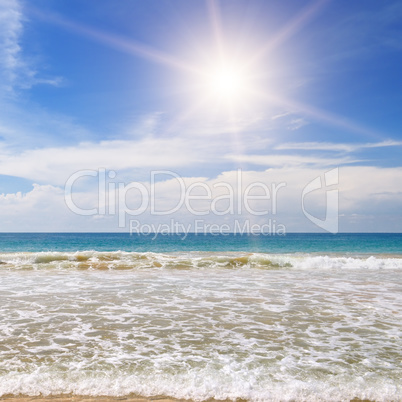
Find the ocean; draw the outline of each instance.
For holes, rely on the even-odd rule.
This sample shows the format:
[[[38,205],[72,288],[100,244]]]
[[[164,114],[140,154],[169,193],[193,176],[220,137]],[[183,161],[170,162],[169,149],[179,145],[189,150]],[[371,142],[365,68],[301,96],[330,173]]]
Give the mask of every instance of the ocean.
[[[67,395],[125,397],[135,396],[172,398],[194,400],[301,401],[349,401],[355,399],[379,401],[402,401],[402,234],[304,234],[268,235],[210,234],[142,235],[91,233],[70,234],[22,233],[0,233],[0,397]]]

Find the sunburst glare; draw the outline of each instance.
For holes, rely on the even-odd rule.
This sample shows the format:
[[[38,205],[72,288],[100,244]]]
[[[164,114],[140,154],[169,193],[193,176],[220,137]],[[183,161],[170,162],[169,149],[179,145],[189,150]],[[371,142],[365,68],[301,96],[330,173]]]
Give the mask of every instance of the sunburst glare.
[[[222,64],[208,72],[206,79],[206,87],[208,94],[220,100],[235,100],[243,95],[247,87],[247,78],[245,73],[241,69],[234,65],[228,64]]]

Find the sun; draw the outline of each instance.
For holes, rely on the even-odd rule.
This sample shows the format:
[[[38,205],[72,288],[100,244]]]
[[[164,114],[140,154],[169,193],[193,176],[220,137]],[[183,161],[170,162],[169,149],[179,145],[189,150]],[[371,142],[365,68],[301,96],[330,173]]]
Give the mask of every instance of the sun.
[[[210,75],[209,80],[210,91],[219,97],[230,97],[235,96],[243,89],[244,85],[244,78],[241,73],[232,67],[223,66],[219,68]]]
[[[235,102],[241,99],[247,91],[248,81],[246,73],[235,63],[231,62],[232,63],[222,63],[209,69],[205,77],[205,88],[208,96],[222,102]]]

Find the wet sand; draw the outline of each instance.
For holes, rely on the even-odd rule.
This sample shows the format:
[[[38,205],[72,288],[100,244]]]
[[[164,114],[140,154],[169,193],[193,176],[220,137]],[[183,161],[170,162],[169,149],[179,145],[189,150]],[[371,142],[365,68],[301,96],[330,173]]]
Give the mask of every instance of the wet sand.
[[[58,402],[92,402],[96,401],[109,402],[115,401],[134,402],[148,402],[152,401],[159,402],[193,402],[192,400],[184,399],[176,399],[163,396],[148,397],[136,396],[108,397],[96,396],[98,397],[82,396],[71,396],[67,395],[55,396],[45,396],[47,397],[39,396],[24,396],[26,395],[18,396],[13,395],[7,396],[0,397],[0,400],[3,400],[11,402],[15,401],[22,402],[33,402],[48,401],[52,400]],[[375,402],[370,400],[354,398],[349,402]],[[209,399],[204,402],[218,402],[217,400],[213,399]],[[237,399],[236,402],[246,402],[245,400]],[[219,399],[219,402],[229,402],[229,400],[223,401]]]
[[[24,395],[18,396],[13,395],[7,396],[8,395],[0,397],[0,401],[1,400],[12,402],[14,401],[23,402],[35,402],[48,401],[52,400],[56,402],[92,402],[96,401],[109,402],[115,401],[134,402],[148,402],[152,401],[163,402],[191,402],[188,400],[175,399],[162,396],[150,397],[133,396],[121,397],[103,397],[99,396],[95,397],[85,396],[71,396],[67,395],[55,396],[28,396]]]

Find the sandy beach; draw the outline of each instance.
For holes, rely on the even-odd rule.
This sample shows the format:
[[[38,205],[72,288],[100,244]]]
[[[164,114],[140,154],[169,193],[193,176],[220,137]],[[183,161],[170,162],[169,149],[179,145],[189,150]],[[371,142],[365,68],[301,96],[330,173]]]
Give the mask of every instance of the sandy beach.
[[[192,402],[192,400],[184,399],[176,399],[163,396],[148,397],[136,396],[108,397],[73,396],[64,395],[62,396],[45,396],[47,397],[39,396],[22,396],[18,397],[14,396],[6,396],[0,397],[0,400],[12,401],[25,402],[29,402],[33,401],[37,402],[42,401],[47,401],[54,400],[58,402],[90,402],[97,401],[108,402],[115,401],[138,402],[147,402],[151,401],[164,402]],[[367,399],[361,399],[355,398],[349,402],[374,402]],[[238,398],[236,402],[244,402],[246,401]],[[215,402],[215,399],[208,399],[207,402]],[[227,400],[220,402],[229,402]]]
[[[86,402],[101,401],[105,402],[114,401],[139,402],[147,402],[151,401],[166,402],[188,402],[188,400],[179,399],[175,399],[162,396],[150,397],[133,396],[113,397],[103,397],[99,396],[95,397],[85,396],[74,396],[70,395],[52,396],[17,396],[12,395],[0,397],[0,400],[12,401],[27,402],[36,401],[34,402],[47,401],[54,400],[58,402]]]

